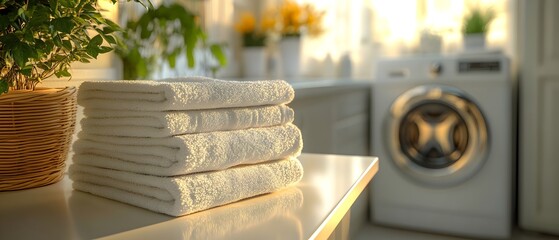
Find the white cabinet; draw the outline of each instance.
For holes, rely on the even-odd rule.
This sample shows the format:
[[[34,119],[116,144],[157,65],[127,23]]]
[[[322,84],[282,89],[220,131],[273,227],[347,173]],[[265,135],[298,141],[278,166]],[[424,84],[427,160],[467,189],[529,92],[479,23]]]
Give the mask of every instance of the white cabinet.
[[[522,19],[520,23],[521,50],[520,67],[521,74],[520,87],[519,178],[519,219],[521,227],[531,230],[559,234],[559,127],[558,123],[559,115],[559,1],[553,0],[525,0],[520,2],[520,6]]]
[[[370,85],[365,83],[350,83],[342,85],[337,85],[310,87],[299,87],[294,83],[295,93],[295,99],[290,105],[295,111],[295,123],[302,131],[304,145],[303,152],[314,153],[339,154],[352,155],[369,155],[369,130],[370,98]]]
[[[338,154],[347,155],[369,155],[369,145],[370,133],[369,129],[371,84],[363,82],[350,82],[338,80],[340,81],[330,81],[310,82],[299,84],[293,84],[295,91],[295,100],[288,105],[295,110],[295,123],[301,130],[303,138],[303,152],[310,153]],[[357,199],[351,209],[349,233],[350,239],[356,236],[361,227],[367,222],[368,190],[365,190]]]

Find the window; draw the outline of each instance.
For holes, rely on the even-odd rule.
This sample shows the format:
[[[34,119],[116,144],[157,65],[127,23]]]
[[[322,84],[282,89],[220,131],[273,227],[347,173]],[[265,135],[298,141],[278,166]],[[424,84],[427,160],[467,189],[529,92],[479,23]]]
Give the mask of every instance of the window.
[[[312,3],[317,9],[327,11],[322,24],[326,30],[322,35],[312,38],[306,36],[303,40],[303,75],[310,77],[333,77],[337,75],[336,69],[342,57],[349,56],[352,64],[352,76],[362,78],[370,78],[374,76],[376,59],[382,58],[425,53],[425,48],[421,47],[421,36],[427,34],[433,34],[440,37],[442,43],[440,52],[444,54],[456,53],[462,51],[462,36],[460,30],[463,15],[469,7],[478,4],[492,7],[497,15],[491,26],[488,36],[488,45],[490,49],[502,49],[511,56],[514,56],[515,41],[511,18],[515,1],[505,0],[339,0],[295,0],[301,3]],[[257,13],[280,4],[283,0],[213,0],[199,1],[177,0],[203,16],[204,29],[208,34],[208,41],[225,43],[229,61],[228,67],[220,70],[218,76],[235,77],[239,76],[240,42],[233,28],[236,15],[245,10],[251,10]],[[207,69],[213,59],[200,50],[196,69],[181,69],[173,71],[165,67],[155,78],[189,74],[210,75]],[[121,11],[121,17],[134,17],[135,12],[128,9]],[[275,46],[271,46],[270,51],[277,56]],[[187,64],[183,58],[179,64]],[[154,3],[165,2],[154,0]]]

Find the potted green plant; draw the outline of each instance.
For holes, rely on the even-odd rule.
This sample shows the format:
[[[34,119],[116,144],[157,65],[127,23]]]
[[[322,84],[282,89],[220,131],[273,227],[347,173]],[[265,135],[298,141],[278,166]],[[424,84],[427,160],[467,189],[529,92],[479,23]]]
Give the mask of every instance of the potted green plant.
[[[101,10],[95,0],[37,0],[31,1],[9,0],[0,0],[0,179],[0,191],[21,189],[41,186],[57,182],[63,175],[66,156],[75,124],[76,102],[76,89],[72,87],[60,89],[50,89],[38,88],[37,85],[49,77],[71,77],[70,64],[74,62],[88,62],[103,53],[111,51],[116,43],[114,33],[119,30],[119,26],[101,15]],[[147,0],[141,4],[151,3]],[[118,0],[112,0],[113,4]]]
[[[208,47],[212,55],[217,61],[219,65],[218,67],[226,65],[226,58],[220,45],[216,44],[212,44],[206,46],[206,35],[199,24],[198,17],[193,13],[180,4],[174,3],[169,5],[163,4],[156,8],[149,9],[138,18],[129,20],[121,37],[123,43],[116,48],[115,52],[119,55],[123,62],[123,78],[129,80],[144,79],[148,77],[159,68],[161,64],[167,63],[171,69],[175,69],[177,58],[181,55],[185,53],[189,69],[195,67],[195,49],[201,42],[203,47]]]
[[[484,10],[479,7],[475,7],[477,8],[473,8],[465,15],[463,20],[462,31],[464,38],[464,49],[478,49],[485,47],[486,32],[487,33],[490,24],[495,17],[495,12],[490,7]]]

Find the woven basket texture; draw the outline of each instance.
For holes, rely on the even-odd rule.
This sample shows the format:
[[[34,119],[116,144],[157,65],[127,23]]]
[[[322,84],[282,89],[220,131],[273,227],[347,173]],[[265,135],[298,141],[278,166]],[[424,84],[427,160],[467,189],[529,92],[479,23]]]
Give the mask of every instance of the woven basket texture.
[[[43,186],[57,182],[62,179],[65,169],[65,163],[75,127],[76,117],[76,87],[68,87],[61,89],[38,89],[34,91],[22,90],[11,91],[7,94],[0,95],[0,191],[19,190]]]

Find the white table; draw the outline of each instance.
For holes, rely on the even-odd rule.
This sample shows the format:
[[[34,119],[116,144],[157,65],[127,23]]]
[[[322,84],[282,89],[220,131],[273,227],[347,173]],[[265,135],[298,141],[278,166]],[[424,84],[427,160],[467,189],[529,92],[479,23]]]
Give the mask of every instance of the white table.
[[[87,239],[103,237],[110,239],[301,239],[328,238],[344,218],[350,207],[378,170],[378,161],[376,157],[303,154],[300,158],[305,171],[303,179],[295,186],[273,193],[260,196],[185,216],[176,218],[82,192],[72,190],[71,181],[67,177],[58,183],[40,188],[10,192],[0,192],[0,239]]]

